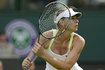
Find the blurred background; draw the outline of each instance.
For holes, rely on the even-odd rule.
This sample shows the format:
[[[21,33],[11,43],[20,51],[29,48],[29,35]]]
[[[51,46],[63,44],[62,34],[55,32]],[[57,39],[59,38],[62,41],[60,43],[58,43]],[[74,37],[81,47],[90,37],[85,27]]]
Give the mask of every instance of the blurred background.
[[[21,65],[21,64],[23,60],[29,52],[29,51],[32,47],[34,41],[35,42],[38,35],[38,20],[40,16],[44,6],[50,2],[55,1],[55,0],[0,0],[0,70],[2,69],[3,70],[22,70]],[[73,5],[77,8],[83,13],[83,15],[80,19],[79,17],[79,31],[76,33],[78,33],[85,38],[86,42],[85,48],[84,49],[78,61],[79,65],[85,70],[105,70],[105,0],[57,0],[62,2],[69,6]],[[36,67],[36,69],[34,70],[44,70],[45,66],[45,62],[40,58],[39,58],[35,61]],[[2,68],[3,66],[3,69]]]

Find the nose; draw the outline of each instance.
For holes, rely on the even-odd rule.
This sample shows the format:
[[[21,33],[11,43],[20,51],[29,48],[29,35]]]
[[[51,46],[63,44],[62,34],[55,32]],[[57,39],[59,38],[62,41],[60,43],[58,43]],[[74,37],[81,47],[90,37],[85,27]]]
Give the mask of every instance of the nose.
[[[77,23],[79,23],[79,20],[77,19],[74,21]]]

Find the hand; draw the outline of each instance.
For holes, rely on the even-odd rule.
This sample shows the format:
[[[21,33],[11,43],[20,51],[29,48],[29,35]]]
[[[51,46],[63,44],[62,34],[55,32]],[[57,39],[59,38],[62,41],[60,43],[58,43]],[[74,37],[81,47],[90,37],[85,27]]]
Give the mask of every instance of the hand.
[[[35,70],[36,68],[34,61],[31,66],[28,70]]]
[[[42,56],[44,53],[44,49],[40,44],[36,42],[33,48],[32,49],[33,52],[38,56]]]
[[[25,67],[30,68],[32,66],[32,62],[28,59],[30,58],[25,58],[23,62],[22,63],[22,67]]]

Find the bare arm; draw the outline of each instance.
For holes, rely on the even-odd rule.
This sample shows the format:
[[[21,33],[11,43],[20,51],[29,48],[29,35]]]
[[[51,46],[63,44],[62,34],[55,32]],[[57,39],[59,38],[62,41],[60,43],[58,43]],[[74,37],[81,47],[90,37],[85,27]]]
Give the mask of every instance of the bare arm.
[[[80,38],[77,38],[74,40],[73,47],[66,59],[65,61],[60,60],[49,55],[50,54],[45,53],[42,55],[40,56],[45,60],[50,64],[59,70],[70,70],[75,63],[76,61],[77,63],[77,61],[84,46],[85,42],[83,38],[82,37],[78,37]]]
[[[30,59],[30,56],[32,55],[33,52],[32,49],[26,58],[23,60],[23,62],[22,62],[22,67],[27,67],[27,68],[30,68],[34,61]],[[34,44],[35,47],[36,43],[38,43],[38,41],[40,42],[41,45],[47,39],[41,36],[40,36],[40,39],[36,41],[36,43]],[[46,45],[49,41],[47,41],[48,42],[43,45],[44,46],[44,48],[47,48]],[[47,34],[48,35],[48,33],[46,32],[44,34]],[[51,31],[49,31],[50,33],[49,34],[51,33]],[[37,48],[37,46],[35,48]],[[37,58],[36,56],[35,58]],[[34,48],[34,47],[33,47]]]

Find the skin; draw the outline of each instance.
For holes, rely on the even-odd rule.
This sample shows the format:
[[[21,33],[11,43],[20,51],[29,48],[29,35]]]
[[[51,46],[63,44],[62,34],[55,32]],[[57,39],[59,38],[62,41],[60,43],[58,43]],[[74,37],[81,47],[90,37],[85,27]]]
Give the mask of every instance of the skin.
[[[3,64],[0,60],[0,70],[3,70]]]
[[[35,44],[32,50],[29,55],[29,56],[28,55],[24,61],[23,60],[22,66],[26,66],[30,67],[31,65],[31,61],[26,59],[29,57],[31,53],[32,52],[33,52],[38,56],[42,58],[54,67],[59,70],[70,70],[72,67],[77,61],[80,55],[82,50],[83,50],[85,43],[85,42],[84,38],[79,35],[75,33],[72,45],[73,46],[69,49],[68,50],[68,46],[70,35],[70,33],[74,32],[78,30],[78,25],[79,21],[76,16],[73,16],[70,22],[70,24],[68,28],[63,34],[56,38],[54,42],[53,43],[52,47],[51,48],[52,51],[57,54],[62,55],[66,53],[68,52],[66,51],[70,50],[70,52],[65,60],[65,61],[60,60],[54,57],[53,57],[47,53],[45,52],[45,48],[46,50],[49,46],[49,43],[50,41],[46,43],[43,47],[37,42]],[[63,18],[65,19],[62,19],[58,22],[61,23],[61,27],[63,28],[68,22],[68,18]],[[40,40],[40,42],[44,42],[45,40],[45,38],[41,37]],[[46,33],[45,31],[45,35],[47,33],[50,35],[52,35],[52,31],[48,31]]]
[[[28,70],[35,70],[35,64],[33,62],[31,66]]]

